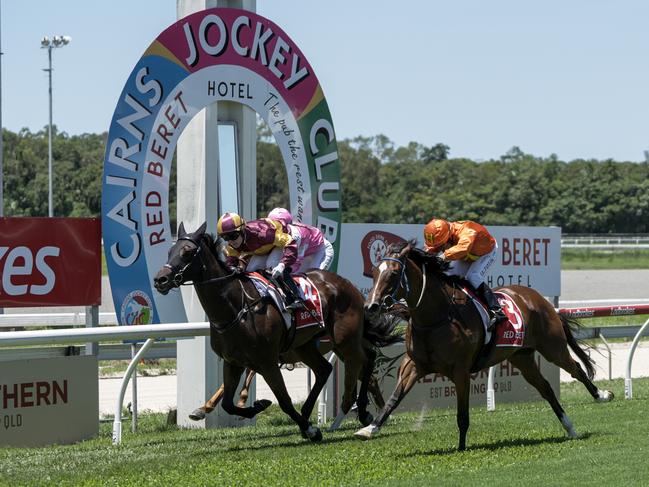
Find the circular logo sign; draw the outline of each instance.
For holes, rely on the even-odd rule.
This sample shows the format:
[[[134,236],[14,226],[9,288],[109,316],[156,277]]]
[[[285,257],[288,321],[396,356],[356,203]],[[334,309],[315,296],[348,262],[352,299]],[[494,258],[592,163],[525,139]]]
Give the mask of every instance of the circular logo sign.
[[[128,294],[122,303],[120,315],[122,324],[127,325],[137,325],[152,324],[152,302],[149,296],[145,293],[139,290],[135,290]]]

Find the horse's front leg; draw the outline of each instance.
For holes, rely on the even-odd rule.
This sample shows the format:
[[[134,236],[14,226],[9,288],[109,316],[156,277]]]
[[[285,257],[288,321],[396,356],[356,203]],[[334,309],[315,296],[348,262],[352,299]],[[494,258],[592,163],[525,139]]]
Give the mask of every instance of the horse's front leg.
[[[315,427],[294,408],[292,401],[289,395],[279,367],[274,363],[267,366],[257,371],[264,377],[266,382],[276,397],[280,407],[299,427],[303,437],[308,438],[313,442],[321,441],[322,437],[320,429]]]
[[[362,439],[368,439],[377,434],[380,428],[402,400],[412,388],[419,377],[415,364],[410,357],[406,355],[400,364],[398,378],[396,386],[391,396],[385,406],[381,411],[378,417],[369,425],[357,431],[354,435]]]
[[[457,415],[456,417],[459,430],[459,441],[458,450],[463,452],[466,448],[466,438],[470,423],[469,416],[470,381],[470,376],[467,368],[455,374],[454,380],[457,396]]]
[[[224,388],[222,400],[222,407],[228,414],[241,416],[248,419],[252,418],[270,406],[271,401],[267,400],[259,400],[255,401],[252,407],[240,407],[235,405],[233,399],[244,368],[230,363],[227,361],[223,361],[223,386]]]

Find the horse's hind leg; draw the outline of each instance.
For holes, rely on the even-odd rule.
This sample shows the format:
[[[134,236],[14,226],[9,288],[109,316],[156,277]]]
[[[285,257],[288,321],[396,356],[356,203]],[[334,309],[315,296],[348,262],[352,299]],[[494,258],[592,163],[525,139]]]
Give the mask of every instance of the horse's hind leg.
[[[537,389],[540,394],[550,405],[569,437],[577,439],[577,435],[570,420],[561,406],[549,382],[543,377],[535,360],[534,355],[534,350],[530,349],[525,349],[517,352],[508,358],[509,362],[519,369],[527,382]]]
[[[217,390],[213,396],[202,406],[196,409],[191,413],[189,414],[189,418],[194,421],[205,419],[206,415],[212,412],[218,403],[221,399],[223,395],[224,389],[223,383]]]
[[[608,402],[614,400],[614,395],[612,391],[604,390],[600,390],[593,382],[580,363],[572,357],[566,345],[559,347],[555,347],[549,352],[544,349],[539,351],[548,361],[556,365],[566,371],[575,379],[582,383],[594,399],[598,402]],[[585,352],[581,351],[577,355],[583,355],[584,360],[589,359]],[[578,347],[575,341],[574,346]]]
[[[224,393],[224,385],[222,384],[211,398],[202,406],[196,409],[191,413],[189,414],[189,418],[194,421],[198,421],[203,419],[216,408]],[[245,407],[249,394],[250,386],[255,373],[252,369],[248,369],[244,385],[241,389],[237,406],[242,408]]]
[[[315,376],[315,381],[311,390],[301,409],[301,413],[304,418],[309,421],[318,396],[325,385],[334,367],[321,355],[315,342],[309,342],[295,350],[302,362],[314,372]]]
[[[320,429],[315,427],[294,408],[279,367],[275,364],[270,364],[257,372],[262,375],[277,399],[280,407],[299,427],[303,437],[308,438],[313,442],[321,441],[322,437]],[[314,388],[309,395],[313,394],[315,387]]]
[[[250,387],[253,379],[256,373],[251,369],[247,369],[247,374],[242,388],[239,395],[239,400],[237,404],[238,407],[245,407],[248,399]]]
[[[270,406],[271,401],[267,400],[256,400],[252,407],[240,407],[235,405],[233,400],[239,381],[245,368],[234,365],[224,360],[223,365],[223,377],[224,381],[223,386],[224,388],[222,400],[222,407],[228,414],[240,416],[249,419],[253,417]]]
[[[373,375],[374,365],[375,367],[376,352],[372,349],[366,349],[365,351],[367,359],[362,371],[361,384],[356,402],[358,409],[358,418],[363,426],[368,426],[373,420],[372,414],[368,412],[368,403],[369,405],[368,391]]]
[[[378,410],[383,409],[385,405],[385,401],[382,394],[378,380],[375,374],[371,373],[368,385],[368,391],[372,396],[375,405]]]

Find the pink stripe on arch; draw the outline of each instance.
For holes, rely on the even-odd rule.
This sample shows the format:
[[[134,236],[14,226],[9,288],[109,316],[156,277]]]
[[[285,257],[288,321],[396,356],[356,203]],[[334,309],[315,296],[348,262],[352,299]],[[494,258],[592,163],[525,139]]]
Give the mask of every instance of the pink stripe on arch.
[[[296,120],[304,112],[316,93],[319,83],[311,66],[304,55],[283,30],[271,21],[252,12],[238,9],[222,8],[214,8],[192,14],[180,20],[161,33],[156,39],[183,64],[190,73],[206,67],[221,64],[237,65],[253,71],[268,81],[288,104]],[[223,21],[228,37],[222,51],[217,55],[210,55],[202,49],[198,40],[201,21],[208,15],[215,15]],[[261,29],[261,35],[271,29],[272,35],[265,44],[266,61],[269,65],[264,65],[258,52],[255,60],[251,57],[253,41],[258,24]],[[247,54],[242,56],[236,51],[232,41],[232,24],[241,16],[250,18],[250,26],[244,25],[237,29],[238,33],[236,39],[243,48],[247,48]],[[305,67],[308,74],[287,90],[283,83],[290,78],[294,55],[298,57],[297,71]],[[196,63],[190,66],[187,62],[191,52],[184,29],[185,23],[191,27],[198,57]],[[275,47],[278,42],[284,42],[281,52],[285,61],[274,63],[275,67],[281,74],[281,79],[277,77],[270,65]],[[208,45],[215,46],[220,42],[220,31],[214,24],[207,31]]]

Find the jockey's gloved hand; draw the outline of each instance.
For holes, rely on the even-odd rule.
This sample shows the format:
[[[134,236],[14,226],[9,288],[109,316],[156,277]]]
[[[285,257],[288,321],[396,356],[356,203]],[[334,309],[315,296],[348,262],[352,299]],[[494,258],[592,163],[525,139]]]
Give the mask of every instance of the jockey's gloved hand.
[[[280,262],[280,263],[275,266],[272,270],[271,272],[271,276],[276,279],[282,276],[284,272],[285,268],[285,264]]]
[[[244,273],[244,269],[238,266],[232,266],[231,269],[232,273],[236,275],[240,275],[240,274]]]

